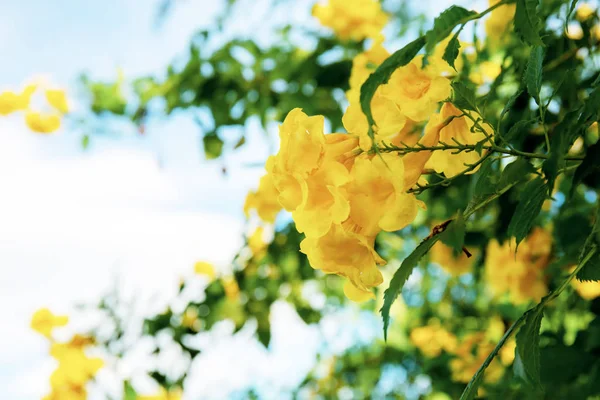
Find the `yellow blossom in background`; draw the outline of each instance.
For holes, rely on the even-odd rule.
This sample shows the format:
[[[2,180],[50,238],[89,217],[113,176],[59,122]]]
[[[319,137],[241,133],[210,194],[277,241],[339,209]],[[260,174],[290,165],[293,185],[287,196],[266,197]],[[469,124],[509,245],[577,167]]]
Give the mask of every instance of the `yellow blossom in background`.
[[[504,38],[506,33],[512,24],[517,6],[514,4],[505,4],[495,8],[485,22],[485,27],[487,38],[491,48],[494,48],[501,44]],[[489,0],[490,7],[498,3],[501,0]]]
[[[31,96],[36,91],[36,85],[29,85],[20,93],[16,93],[12,91],[7,91],[0,93],[0,115],[7,115],[17,111],[25,110],[29,105]]]
[[[69,110],[66,94],[64,90],[56,89],[49,89],[45,91],[46,98],[49,104],[58,111],[63,114],[66,114]]]
[[[188,328],[195,330],[197,330],[199,320],[198,319],[198,310],[194,307],[188,307],[184,313],[182,317],[182,320],[181,325]]]
[[[469,75],[469,79],[476,84],[481,85],[485,83],[489,83],[493,81],[501,74],[502,66],[500,62],[492,60],[488,60],[480,63],[472,65],[472,70]]]
[[[508,339],[500,350],[499,353],[500,360],[504,366],[509,366],[513,363],[515,358],[516,342],[517,341],[514,338]]]
[[[453,334],[442,327],[438,321],[431,321],[428,325],[415,328],[410,332],[410,341],[426,356],[431,358],[439,356],[444,351],[449,352],[453,352],[456,350],[457,340]]]
[[[457,276],[471,271],[477,259],[477,253],[476,249],[468,248],[472,256],[468,257],[464,252],[460,252],[457,256],[453,253],[453,249],[443,243],[438,241],[430,250],[430,260],[438,265],[447,272],[453,276]]]
[[[452,353],[456,356],[450,362],[450,367],[452,375],[452,379],[457,382],[465,383],[469,382],[472,377],[483,363],[486,358],[493,350],[495,346],[495,342],[487,340],[484,332],[475,332],[467,335],[460,340],[456,348]],[[504,373],[504,369],[499,359],[495,358],[487,368],[484,377],[484,382],[494,383],[498,381]]]
[[[137,395],[135,400],[181,400],[182,396],[182,391],[179,389],[173,389],[168,391],[161,387],[159,393],[152,395]]]
[[[337,274],[348,278],[357,289],[363,292],[370,292],[370,288],[377,286],[383,282],[383,278],[377,266],[386,263],[373,249],[374,237],[367,237],[347,230],[340,225],[333,225],[327,234],[318,238],[305,238],[300,245],[300,251],[307,255],[311,266],[328,274]]]
[[[208,277],[211,281],[215,278],[216,274],[214,266],[210,263],[202,261],[199,261],[195,263],[194,268],[195,273],[200,275],[204,275]]]
[[[581,281],[575,278],[571,281],[571,285],[581,298],[588,300],[592,300],[600,296],[600,282],[594,281]],[[572,273],[575,268],[575,265],[568,270]]]
[[[50,382],[53,390],[61,390],[62,388],[76,386],[84,386],[104,365],[103,359],[97,358],[91,358],[86,355],[82,349],[70,349],[66,351],[62,348],[61,351],[52,351],[51,353],[59,362],[58,368],[53,372],[50,378]]]
[[[451,91],[450,81],[445,77],[439,75],[437,66],[430,64],[422,70],[422,56],[418,56],[408,64],[395,70],[390,77],[388,84],[383,86],[381,95],[393,101],[402,111],[406,117],[418,122],[427,120],[438,109],[438,103],[450,97]]]
[[[500,244],[494,239],[488,243],[485,264],[486,279],[494,294],[498,296],[508,294],[511,301],[518,303],[530,301],[538,301],[548,292],[544,271],[549,261],[552,245],[552,236],[545,230],[536,226],[532,232],[519,246],[515,256],[516,244],[514,240]]]
[[[229,277],[224,279],[223,280],[223,285],[226,297],[231,300],[238,300],[239,298],[240,293],[240,289],[237,282],[234,277]]]
[[[448,124],[441,129],[439,141],[446,143],[453,144],[455,140],[463,144],[473,145],[486,139],[486,134],[477,130],[473,129],[474,123],[469,117],[460,115],[464,114],[451,103],[447,102],[442,106],[439,117],[441,121],[446,121],[451,118],[454,117]],[[482,157],[476,151],[455,153],[452,149],[443,151],[435,151],[431,156],[427,165],[437,172],[442,173],[447,177],[453,177],[461,173],[468,168],[468,164],[474,164]],[[492,127],[485,123],[481,123],[482,128],[486,131],[487,135],[491,136],[493,131]],[[478,168],[468,172],[470,174],[476,172]]]
[[[25,115],[25,120],[27,125],[32,131],[40,133],[51,133],[60,128],[61,122],[59,115],[52,113],[45,113],[33,111],[28,111]]]
[[[273,183],[272,176],[267,174],[260,178],[258,190],[249,192],[246,198],[244,206],[244,213],[249,218],[251,210],[255,210],[262,221],[269,223],[274,223],[277,215],[281,211],[282,207],[277,200],[278,192]]]
[[[259,258],[263,256],[266,252],[268,245],[264,239],[264,227],[257,227],[254,231],[248,238],[248,246],[252,252],[255,257]]]
[[[461,45],[458,56],[455,60],[454,65],[455,69],[450,66],[443,58],[444,53],[450,40],[452,39],[453,35],[451,34],[445,39],[439,42],[436,46],[432,54],[429,56],[428,61],[431,68],[435,68],[437,73],[441,75],[454,75],[461,71],[463,67],[464,63],[462,56],[465,47],[465,43],[460,43]]]
[[[30,325],[32,329],[45,336],[49,338],[54,328],[64,326],[68,323],[68,316],[58,316],[53,314],[50,310],[46,308],[42,308],[35,312],[32,318]]]
[[[326,3],[317,3],[313,8],[312,13],[320,22],[324,26],[331,28],[340,39],[347,40],[361,40],[370,37],[376,36],[388,22],[388,16],[381,8],[381,3],[377,0],[330,0]]]
[[[87,390],[82,386],[67,386],[65,387],[57,388],[53,390],[50,394],[43,397],[42,400],[87,400]]]
[[[583,22],[584,21],[595,15],[596,11],[589,3],[582,3],[577,6],[576,13],[576,19]]]

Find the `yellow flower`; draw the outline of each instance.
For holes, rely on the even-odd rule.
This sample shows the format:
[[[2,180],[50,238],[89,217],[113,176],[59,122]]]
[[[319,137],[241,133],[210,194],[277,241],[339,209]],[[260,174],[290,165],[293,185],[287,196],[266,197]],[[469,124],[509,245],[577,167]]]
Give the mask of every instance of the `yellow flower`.
[[[51,133],[55,131],[60,127],[61,121],[59,115],[55,114],[47,114],[39,112],[32,111],[28,111],[25,115],[25,119],[26,123],[31,130],[35,132],[42,133]]]
[[[11,91],[7,91],[0,93],[0,115],[7,115],[17,111],[24,110],[29,106],[31,96],[34,92],[37,87],[33,85],[29,85],[20,93],[16,93]]]
[[[600,296],[600,282],[594,281],[581,281],[575,278],[571,282],[572,286],[581,298],[588,300],[592,300]],[[575,265],[568,270],[572,273],[575,268]]]
[[[42,400],[87,400],[87,392],[84,386],[66,386],[58,389],[54,389],[50,394],[43,397]]]
[[[323,131],[324,117],[320,116],[307,117],[298,107],[289,113],[280,127],[280,148],[277,155],[269,157],[266,167],[279,194],[278,201],[287,211],[294,211],[302,202],[302,183],[310,173],[317,169],[324,152],[325,138]]]
[[[323,236],[318,238],[305,238],[300,245],[300,252],[306,254],[312,267],[321,270],[327,274],[336,274],[346,277],[359,290],[363,292],[370,292],[370,288],[377,286],[383,282],[383,277],[377,267],[378,264],[386,264],[384,260],[373,249],[374,237],[368,237],[350,231],[341,226],[336,224]]]
[[[448,352],[452,352],[456,349],[457,343],[456,337],[441,326],[439,321],[431,321],[428,325],[415,328],[410,332],[410,340],[424,355],[430,358],[437,357],[444,351]]]
[[[440,242],[439,242],[434,245],[430,251],[430,257],[432,262],[436,263],[451,275],[457,276],[465,273],[470,272],[477,258],[477,251],[471,248],[467,249],[473,254],[470,258],[463,252],[456,256],[454,254],[452,249],[446,245]]]
[[[459,117],[463,113],[452,104],[448,102],[441,107],[440,115],[434,117],[436,121],[445,121],[452,117],[456,117],[441,129],[439,141],[453,145],[453,139],[463,144],[473,145],[485,139],[486,135],[478,130],[473,129],[474,124],[472,120],[466,116]],[[453,177],[461,173],[466,169],[468,164],[475,164],[481,157],[476,151],[455,153],[452,149],[442,151],[434,151],[427,164],[437,172],[443,173],[448,177]],[[490,137],[493,131],[492,127],[487,124],[482,122],[480,124]],[[467,174],[475,173],[479,168],[476,168]]]
[[[197,325],[198,319],[198,312],[196,308],[194,307],[188,307],[184,313],[182,317],[182,320],[181,325],[188,328],[196,330],[198,323]]]
[[[45,93],[48,103],[54,108],[62,114],[66,114],[69,110],[68,104],[66,96],[65,91],[58,89],[48,89]]]
[[[262,221],[274,224],[277,214],[283,209],[277,200],[278,192],[273,183],[272,176],[266,173],[260,180],[258,190],[249,192],[246,198],[244,209],[245,215],[249,218],[250,211],[254,209]]]
[[[361,156],[357,157],[351,172],[352,179],[348,189],[348,196],[350,204],[350,220],[361,229],[361,233],[370,236],[376,235],[380,230],[391,231],[400,230],[412,222],[416,217],[419,203],[414,195],[406,193],[404,178],[405,171],[402,157],[392,153],[385,153],[375,157]]]
[[[98,370],[102,368],[104,364],[103,360],[99,358],[91,358],[86,355],[83,350],[74,348],[66,349],[62,347],[58,349],[53,346],[51,353],[54,357],[58,359],[59,364],[57,369],[53,373],[50,378],[50,382],[53,389],[59,390],[62,388],[70,386],[84,386],[86,382],[95,376]]]
[[[72,337],[72,338],[69,342],[63,343],[54,342],[51,347],[50,353],[55,359],[59,360],[65,356],[68,353],[72,351],[83,351],[84,348],[95,343],[94,337],[85,336],[77,334]]]
[[[173,389],[168,391],[161,387],[158,394],[151,395],[138,395],[135,400],[181,400],[182,397],[182,393],[180,389]]]
[[[485,22],[485,28],[487,37],[491,47],[494,48],[501,43],[505,36],[506,31],[509,29],[513,21],[516,9],[516,5],[514,4],[505,4],[498,7],[490,13],[490,17]],[[489,5],[492,6],[498,3],[501,0],[489,0]]]
[[[210,263],[202,261],[199,261],[195,263],[194,268],[195,273],[200,275],[204,275],[208,277],[210,281],[214,280],[214,279],[216,275],[214,266]]]
[[[515,256],[515,241],[507,242],[501,245],[494,239],[488,243],[485,264],[485,270],[487,281],[493,292],[497,296],[508,293],[510,300],[516,303],[521,303],[532,300],[539,301],[548,291],[545,279],[544,271],[549,261],[552,243],[552,238],[546,230],[536,227],[529,236],[519,246]]]
[[[260,258],[264,255],[266,250],[268,246],[264,239],[264,227],[258,227],[248,238],[248,246],[256,258]]]
[[[354,57],[352,64],[351,73],[349,81],[350,90],[346,94],[349,102],[354,103],[358,103],[360,96],[360,88],[370,75],[390,54],[383,46],[384,36],[379,34],[373,41],[370,48]]]
[[[388,21],[388,16],[381,8],[380,2],[376,0],[330,0],[327,4],[317,3],[313,8],[313,16],[319,19],[321,24],[332,29],[340,39],[347,40],[347,39],[359,41],[368,37],[374,37],[381,31]]]
[[[582,21],[584,21],[595,15],[596,12],[594,8],[588,3],[583,3],[577,6],[576,15],[577,20]]]
[[[451,91],[450,81],[445,77],[441,76],[437,73],[439,68],[432,64],[421,70],[422,60],[422,56],[418,56],[410,63],[395,70],[388,83],[382,87],[382,96],[392,100],[407,117],[414,121],[419,122],[427,120],[436,111],[439,102],[444,100],[450,97]]]
[[[496,79],[501,72],[502,68],[501,63],[497,61],[491,60],[482,62],[476,65],[472,65],[472,70],[469,76],[470,80],[476,84],[481,85],[485,83],[491,82]]]
[[[469,334],[460,340],[458,345],[453,353],[456,357],[450,361],[450,367],[453,381],[465,383],[469,382],[472,377],[495,347],[495,343],[485,339],[485,332],[478,332]],[[504,368],[496,357],[491,363],[486,370],[484,378],[484,382],[494,383],[498,381],[504,373]]]
[[[500,360],[504,366],[509,366],[513,363],[515,356],[516,345],[516,341],[513,337],[506,342],[499,352]]]
[[[55,327],[65,326],[68,322],[68,316],[57,316],[53,314],[50,310],[46,308],[42,308],[35,312],[32,318],[31,323],[31,328],[41,334],[49,338],[50,338],[52,332]]]
[[[239,299],[240,289],[237,282],[234,277],[231,277],[223,279],[223,284],[226,297],[231,300],[235,300]]]

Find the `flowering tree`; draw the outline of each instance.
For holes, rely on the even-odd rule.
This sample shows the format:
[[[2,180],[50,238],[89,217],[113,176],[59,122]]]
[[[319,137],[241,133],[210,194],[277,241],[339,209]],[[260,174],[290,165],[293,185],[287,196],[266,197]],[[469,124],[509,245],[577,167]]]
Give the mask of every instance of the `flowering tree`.
[[[233,40],[210,55],[201,52],[203,38],[191,45],[189,62],[181,69],[170,68],[166,79],[142,78],[135,81],[135,108],[120,92],[121,83],[96,83],[86,79],[94,112],[127,116],[140,126],[149,118],[152,99],[163,98],[167,114],[178,108],[202,109],[210,115],[213,126],[204,130],[203,141],[207,158],[218,158],[225,149],[219,129],[227,125],[243,125],[250,116],[258,116],[265,127],[270,119],[281,120],[278,151],[266,161],[264,177],[246,199],[245,212],[258,226],[225,273],[201,261],[194,268],[205,284],[204,298],[144,319],[142,335],[153,337],[166,332],[190,361],[202,354],[185,339],[227,318],[239,329],[253,319],[258,339],[267,347],[270,339],[270,306],[279,299],[291,303],[306,323],[317,323],[328,311],[313,304],[302,291],[308,285],[316,286],[332,308],[348,307],[348,299],[371,311],[379,309],[383,320],[383,340],[349,349],[342,355],[322,359],[297,390],[299,397],[311,393],[327,398],[339,396],[342,389],[349,389],[355,398],[392,396],[443,398],[593,398],[600,395],[599,328],[600,265],[598,207],[598,123],[600,108],[600,72],[597,66],[600,25],[596,7],[575,1],[499,0],[480,12],[453,5],[437,16],[426,32],[390,54],[381,30],[394,19],[376,0],[329,1],[314,6],[313,14],[328,31],[317,39],[313,52],[300,52],[287,40],[265,49],[250,41]],[[60,365],[51,379],[53,391],[49,398],[85,398],[85,387],[102,362],[85,354],[84,347],[96,345],[106,350],[106,357],[117,361],[127,350],[127,319],[116,311],[120,299],[108,296],[97,307],[113,322],[114,330],[106,334],[93,329],[62,343],[53,340],[52,329],[68,322],[44,309],[35,314],[31,326],[52,341],[52,353]],[[173,399],[185,392],[187,372],[174,377],[158,369],[148,372],[163,388],[156,398]],[[427,386],[397,385],[386,391],[379,385],[388,367],[401,365],[411,378],[427,377]],[[326,65],[320,59],[330,49],[344,49],[342,58]],[[123,382],[125,399],[143,398],[128,381]],[[250,61],[240,62],[235,56],[240,48],[250,54]],[[178,296],[182,295],[197,276],[181,282]],[[325,133],[325,119],[337,133]],[[278,80],[288,83],[283,90],[272,84]],[[338,90],[345,89],[345,100],[335,98]]]

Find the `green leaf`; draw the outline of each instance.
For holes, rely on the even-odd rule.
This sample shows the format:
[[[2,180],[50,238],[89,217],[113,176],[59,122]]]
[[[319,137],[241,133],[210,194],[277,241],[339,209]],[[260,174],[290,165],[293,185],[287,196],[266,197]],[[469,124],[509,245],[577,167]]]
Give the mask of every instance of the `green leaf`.
[[[514,94],[510,97],[502,110],[501,115],[500,113],[499,121],[501,121],[506,113],[508,113],[518,98],[523,92],[524,91],[520,89]]]
[[[495,192],[497,184],[497,178],[494,174],[493,163],[494,165],[494,160],[488,158],[482,165],[477,175],[477,180],[474,187],[473,196],[474,198],[478,198]]]
[[[566,31],[568,27],[568,22],[577,4],[578,0],[572,0],[569,7],[567,14],[567,16],[565,20],[565,24],[564,29]]]
[[[469,17],[477,14],[476,12],[468,10],[459,6],[453,5],[442,12],[439,16],[434,19],[434,23],[432,29],[427,32],[426,37],[426,53],[428,54],[432,52],[436,44],[447,37],[457,25],[468,21]]]
[[[82,136],[81,141],[81,145],[83,150],[85,150],[89,147],[90,141],[90,136],[86,134]]]
[[[514,21],[515,32],[520,35],[521,39],[525,42],[531,45],[544,46],[544,44],[540,36],[540,31],[542,27],[542,23],[537,12],[538,0],[517,0]]]
[[[515,236],[517,245],[527,236],[531,229],[535,220],[539,214],[548,192],[546,184],[542,178],[537,177],[526,184],[520,195],[519,202],[509,224],[507,232],[509,236]]]
[[[474,381],[470,382],[469,383],[462,394],[460,398],[460,400],[472,400],[476,398],[478,391],[478,389],[481,384],[484,374],[480,374]]]
[[[380,311],[383,319],[384,337],[387,341],[387,329],[389,325],[389,314],[392,305],[401,291],[406,281],[420,260],[431,248],[439,239],[439,235],[434,235],[423,240],[417,247],[402,263],[394,275],[387,290],[384,293],[384,300],[383,305]]]
[[[525,130],[527,128],[531,125],[532,121],[530,120],[519,120],[512,126],[511,127],[507,133],[505,134],[504,139],[509,142],[519,135],[518,134]]]
[[[537,391],[541,391],[540,373],[541,369],[540,362],[540,352],[539,345],[540,337],[539,333],[543,316],[543,306],[539,305],[528,311],[524,324],[521,328],[516,336],[516,347],[514,365],[514,371],[515,375],[523,380],[528,385]]]
[[[576,275],[576,278],[581,281],[600,281],[600,255],[596,254],[580,269]]]
[[[570,193],[571,197],[574,192],[577,186],[586,178],[591,175],[596,175],[600,173],[600,142],[598,142],[588,148],[585,157],[581,163],[575,171]]]
[[[446,61],[456,72],[455,61],[459,54],[460,44],[457,35],[454,35],[449,42],[446,47],[443,54],[443,60]]]
[[[459,213],[457,217],[451,221],[445,230],[439,235],[442,242],[453,249],[453,252],[456,256],[462,252],[462,248],[464,244],[465,232],[466,228],[464,219],[462,213]]]
[[[123,400],[136,400],[137,398],[137,394],[135,390],[131,385],[129,381],[124,381],[124,391]]]
[[[372,128],[375,123],[371,110],[371,101],[375,92],[380,85],[385,84],[396,69],[409,63],[417,54],[425,44],[425,36],[421,36],[394,53],[383,62],[367,79],[361,87],[360,100],[361,108],[366,117],[369,125],[369,135],[372,139],[374,134]]]
[[[453,104],[457,107],[462,110],[470,110],[478,112],[477,105],[476,96],[474,90],[463,82],[457,81],[452,82],[453,96]]]
[[[528,174],[535,172],[534,168],[528,160],[524,158],[520,158],[515,161],[507,165],[504,169],[500,178],[499,185],[500,187],[504,187],[513,183],[516,183],[526,179]]]
[[[216,133],[212,132],[207,134],[203,137],[204,150],[206,159],[211,160],[219,157],[222,153],[224,143],[218,136]]]
[[[525,84],[529,93],[539,106],[541,106],[540,95],[542,80],[542,70],[545,51],[543,47],[539,46],[534,46],[531,50],[529,58],[524,75]]]

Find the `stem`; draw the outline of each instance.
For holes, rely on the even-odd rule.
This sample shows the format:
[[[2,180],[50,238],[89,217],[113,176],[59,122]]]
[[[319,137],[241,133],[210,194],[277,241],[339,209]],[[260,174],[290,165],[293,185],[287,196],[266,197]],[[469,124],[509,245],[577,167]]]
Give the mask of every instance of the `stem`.
[[[570,283],[582,267],[593,257],[597,250],[596,246],[593,246],[588,252],[573,272],[572,271],[564,282],[542,299],[540,303],[526,311],[526,312],[513,323],[505,333],[492,352],[488,356],[467,385],[461,396],[461,400],[466,398],[467,394],[472,390],[476,390],[480,380],[484,374],[485,370],[493,360],[505,343],[513,334],[525,321],[528,315],[539,308],[543,308],[551,301],[558,297]]]

